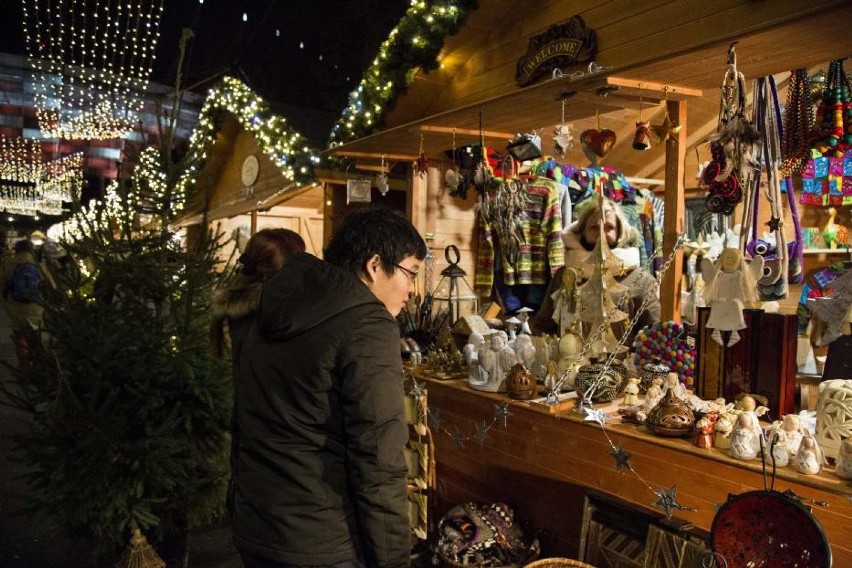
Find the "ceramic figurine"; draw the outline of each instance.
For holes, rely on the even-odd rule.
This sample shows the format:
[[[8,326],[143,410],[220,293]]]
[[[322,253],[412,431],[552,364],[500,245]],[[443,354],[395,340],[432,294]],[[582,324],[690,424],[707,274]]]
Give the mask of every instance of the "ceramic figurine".
[[[759,301],[756,283],[763,273],[763,257],[758,256],[753,259],[750,264],[746,264],[738,248],[726,248],[721,253],[715,264],[706,257],[702,263],[702,275],[705,281],[705,300],[710,309],[710,315],[706,324],[707,328],[714,329],[710,337],[719,344],[723,345],[722,331],[731,331],[727,346],[732,346],[740,340],[739,330],[746,328],[742,309]]]
[[[824,457],[822,451],[814,437],[810,435],[804,435],[794,461],[796,468],[801,473],[809,475],[818,474],[821,470],[824,463]]]
[[[675,396],[682,400],[685,400],[687,396],[687,392],[685,386],[680,382],[679,375],[674,372],[668,372],[662,388],[664,394],[669,390],[673,390]]]
[[[624,396],[622,404],[629,406],[635,406],[638,402],[639,386],[640,380],[637,376],[629,378],[624,390]]]
[[[809,434],[808,430],[802,425],[800,416],[796,414],[789,414],[784,416],[783,420],[782,427],[785,432],[791,457],[797,454],[804,436]]]
[[[784,467],[788,465],[790,460],[790,450],[788,446],[788,442],[785,431],[780,428],[773,428],[770,432],[764,451],[765,460],[767,464],[774,464],[775,467]]]
[[[647,390],[643,406],[644,412],[646,416],[659,402],[662,398],[663,394],[662,387],[663,380],[658,377],[653,379],[651,385]]]
[[[509,318],[505,322],[508,333],[508,339],[510,343],[514,341],[517,337],[516,328],[521,324],[521,320],[514,316]]]
[[[731,437],[738,415],[732,411],[720,414],[714,429],[714,435],[713,442],[715,447],[721,449],[730,449],[731,445]]]
[[[730,447],[730,455],[736,459],[745,460],[752,460],[757,457],[759,449],[759,438],[756,437],[753,430],[753,420],[751,415],[747,413],[742,413],[737,417],[736,426],[731,434]]]
[[[518,361],[524,365],[528,369],[532,369],[535,362],[536,350],[530,335],[523,334],[516,337],[513,347],[515,353]]]
[[[714,429],[720,415],[718,411],[711,411],[705,415],[696,422],[697,436],[695,442],[696,446],[704,449],[713,447]]]
[[[545,388],[549,391],[553,390],[555,386],[558,382],[560,378],[557,365],[555,361],[549,361],[547,364],[547,371],[544,380],[544,384]]]
[[[507,390],[510,398],[518,400],[529,400],[533,398],[537,395],[537,389],[536,380],[533,374],[521,363],[516,363],[509,372],[507,378]]]
[[[841,479],[852,480],[852,440],[848,439],[842,442],[836,459],[835,472]]]
[[[746,394],[739,396],[734,408],[741,413],[745,413],[750,415],[752,419],[751,421],[753,433],[756,435],[758,440],[764,439],[763,432],[759,421],[759,417],[764,415],[769,409],[763,405],[758,406],[755,396]]]
[[[483,335],[477,332],[472,332],[468,338],[468,342],[463,349],[463,355],[468,367],[468,378],[469,382],[486,382],[480,373],[479,354],[485,346],[485,340]]]
[[[480,367],[483,372],[484,382],[478,381],[469,385],[475,388],[491,392],[506,392],[506,376],[508,371],[514,363],[514,361],[504,369],[506,362],[503,352],[506,347],[502,336],[498,333],[495,333],[490,336],[490,346],[481,350],[478,357]],[[509,348],[510,353],[514,356],[514,352]]]

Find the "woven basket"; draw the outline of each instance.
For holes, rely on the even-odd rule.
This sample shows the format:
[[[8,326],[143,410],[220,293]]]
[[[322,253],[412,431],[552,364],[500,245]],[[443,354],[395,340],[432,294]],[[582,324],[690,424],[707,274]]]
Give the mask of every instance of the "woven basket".
[[[536,538],[530,546],[529,554],[521,563],[504,566],[498,566],[488,565],[488,568],[520,568],[526,566],[530,566],[534,564],[528,564],[536,559],[540,553],[540,544]],[[446,568],[483,568],[487,565],[480,563],[476,563],[462,564],[439,554],[435,556],[439,561],[439,566]]]
[[[586,563],[575,560],[564,558],[545,558],[527,564],[525,568],[594,568],[594,567]]]

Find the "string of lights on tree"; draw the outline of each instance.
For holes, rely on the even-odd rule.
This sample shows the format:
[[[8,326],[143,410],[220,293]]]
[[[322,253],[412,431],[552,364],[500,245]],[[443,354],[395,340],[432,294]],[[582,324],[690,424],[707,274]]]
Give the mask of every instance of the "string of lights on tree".
[[[358,87],[350,93],[347,107],[343,110],[341,118],[333,125],[328,147],[333,147],[362,137],[376,131],[382,126],[385,114],[392,107],[398,96],[404,92],[413,81],[417,70],[429,71],[438,67],[438,58],[445,37],[458,32],[469,10],[477,8],[477,0],[412,0],[411,6],[381,46],[378,55],[365,73]]]
[[[83,180],[83,153],[77,153],[45,163],[41,162],[42,150],[42,143],[38,140],[0,136],[0,208],[8,213],[33,216],[40,212],[49,215],[60,215],[62,211],[62,202],[74,200]]]
[[[306,139],[298,132],[287,124],[286,118],[272,113],[267,103],[238,79],[226,75],[220,84],[210,90],[200,114],[198,122],[190,140],[191,154],[188,159],[188,165],[176,186],[176,194],[185,199],[189,187],[193,185],[216,135],[224,111],[232,114],[243,128],[254,135],[263,153],[278,167],[285,178],[301,183],[310,183],[314,178],[314,169],[320,160],[318,153],[308,147]],[[159,182],[153,180],[153,186],[158,188]]]
[[[83,0],[23,0],[23,28],[29,61],[33,71],[34,99],[40,128],[45,138],[86,139],[109,139],[123,137],[133,127],[142,105],[142,95],[147,87],[153,64],[164,0],[101,1]]]

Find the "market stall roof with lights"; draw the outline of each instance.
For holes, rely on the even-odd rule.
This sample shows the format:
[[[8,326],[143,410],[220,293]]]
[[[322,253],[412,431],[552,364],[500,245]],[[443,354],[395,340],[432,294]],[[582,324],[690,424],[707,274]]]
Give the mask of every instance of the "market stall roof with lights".
[[[203,107],[190,144],[189,166],[178,184],[178,190],[189,195],[189,204],[177,225],[195,224],[205,210],[210,219],[222,218],[260,209],[267,209],[314,186],[314,170],[319,162],[318,154],[310,148],[303,136],[289,125],[286,118],[271,112],[268,104],[238,79],[226,76],[218,85],[211,89]],[[252,155],[258,162],[250,168],[244,167],[244,159]]]

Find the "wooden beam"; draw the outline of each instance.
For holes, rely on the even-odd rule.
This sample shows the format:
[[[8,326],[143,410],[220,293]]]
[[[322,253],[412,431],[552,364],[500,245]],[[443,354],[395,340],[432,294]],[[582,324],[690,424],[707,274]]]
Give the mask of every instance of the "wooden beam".
[[[620,87],[620,92],[629,92],[636,96],[644,93],[647,96],[657,98],[661,94],[665,96],[670,100],[680,100],[692,97],[699,97],[703,96],[702,90],[675,85],[666,85],[654,82],[630,79],[619,77],[611,76],[606,78],[608,85]]]
[[[670,101],[666,104],[671,121],[682,126],[675,140],[669,140],[666,145],[665,191],[664,198],[663,257],[667,258],[673,249],[679,236],[684,230],[685,203],[684,192],[684,175],[687,144],[687,101]],[[680,322],[680,294],[682,277],[683,257],[682,251],[678,251],[672,263],[663,276],[660,289],[661,315],[662,321],[673,321]]]
[[[419,156],[415,155],[401,154],[394,154],[374,152],[349,151],[345,150],[335,151],[333,148],[328,150],[335,154],[333,155],[357,158],[365,158],[380,159],[383,157],[387,160],[405,160],[412,161],[418,159]]]
[[[494,138],[500,138],[511,139],[515,137],[518,133],[509,133],[471,129],[460,128],[439,126],[422,125],[414,128],[414,130],[422,132],[431,132],[453,134],[469,136],[479,136],[480,134],[485,137]]]

